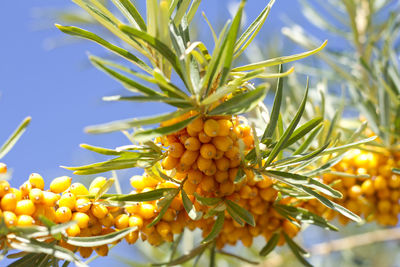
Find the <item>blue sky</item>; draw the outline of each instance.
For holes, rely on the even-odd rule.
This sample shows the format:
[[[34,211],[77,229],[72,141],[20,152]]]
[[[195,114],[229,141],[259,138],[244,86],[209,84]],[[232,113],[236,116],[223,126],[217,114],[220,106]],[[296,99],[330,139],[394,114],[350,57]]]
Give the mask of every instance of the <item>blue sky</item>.
[[[58,1],[42,0],[26,1],[1,1],[0,6],[0,32],[1,36],[0,51],[0,142],[4,141],[24,117],[32,115],[32,123],[20,141],[3,160],[13,171],[12,184],[17,187],[33,172],[41,173],[47,182],[55,177],[72,173],[59,167],[83,164],[105,159],[79,148],[79,144],[84,143],[107,147],[115,147],[129,143],[122,134],[90,135],[84,133],[82,129],[86,126],[118,119],[144,116],[164,111],[165,107],[155,104],[105,103],[101,101],[101,96],[123,93],[122,86],[88,64],[87,53],[100,54],[104,51],[90,42],[81,42],[48,50],[44,48],[49,39],[55,38],[59,40],[64,37],[53,25],[56,21],[35,16],[41,8],[56,7],[62,8],[73,4],[69,1]],[[261,34],[260,44],[279,35],[283,16],[303,23],[297,1],[293,0],[282,0],[276,2]],[[200,7],[214,23],[222,21],[230,16],[226,8],[229,1],[220,1],[204,0]],[[248,2],[246,10],[249,20],[254,18],[268,1],[253,1]],[[94,266],[114,260],[108,258],[98,260]],[[208,29],[201,27],[202,35],[209,35]],[[137,172],[132,170],[124,173],[126,177]],[[72,177],[76,181],[81,181],[85,177]],[[124,247],[121,251],[125,252],[129,249]],[[43,26],[48,29],[38,30]],[[123,185],[129,184],[124,180]]]

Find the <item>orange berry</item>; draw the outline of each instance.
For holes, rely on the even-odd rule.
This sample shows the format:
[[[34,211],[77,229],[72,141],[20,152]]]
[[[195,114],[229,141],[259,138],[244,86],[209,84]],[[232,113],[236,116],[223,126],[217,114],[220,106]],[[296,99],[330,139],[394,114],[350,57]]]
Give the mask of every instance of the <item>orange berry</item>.
[[[162,220],[165,221],[170,222],[174,220],[176,216],[177,213],[176,210],[172,209],[173,208],[168,208],[164,215],[163,214]]]
[[[80,212],[74,212],[72,215],[72,220],[76,221],[80,229],[84,229],[88,227],[89,222],[90,218],[89,217],[86,213]]]
[[[165,238],[171,231],[171,227],[170,226],[167,222],[161,221],[156,225],[156,230],[161,236]]]
[[[7,172],[7,165],[3,163],[0,162],[0,176],[2,174],[6,174]]]
[[[229,168],[230,162],[227,158],[223,157],[222,158],[215,160],[216,166],[218,170],[223,171],[227,171]]]
[[[201,171],[197,170],[189,170],[188,175],[188,182],[195,184],[199,184],[201,181],[203,177],[203,173]]]
[[[197,165],[198,169],[204,172],[205,171],[210,167],[213,162],[211,159],[207,159],[203,157],[200,155],[197,160]]]
[[[238,168],[232,168],[228,170],[229,174],[229,177],[230,181],[234,182],[235,178],[236,178],[238,170]]]
[[[204,171],[204,175],[205,174],[209,176],[211,176],[215,174],[217,170],[217,168],[214,162],[213,161],[209,168]]]
[[[229,174],[228,171],[223,171],[217,170],[214,176],[216,181],[220,183],[224,182],[225,181],[229,178]]]
[[[215,189],[215,184],[214,177],[212,176],[204,176],[200,184],[201,189],[206,192],[210,192]]]
[[[64,223],[71,220],[72,216],[72,214],[71,210],[67,207],[60,207],[56,210],[55,214],[55,218],[58,223]]]
[[[6,211],[13,211],[16,209],[17,201],[18,201],[16,195],[13,193],[6,193],[1,200],[1,210]]]
[[[83,195],[88,195],[89,193],[88,189],[82,184],[80,183],[73,183],[70,187],[70,192],[76,196]]]
[[[138,212],[140,208],[140,207],[139,203],[136,203],[136,204],[128,206],[125,207],[126,212],[131,213],[129,214],[134,214]]]
[[[8,181],[4,180],[0,180],[0,197],[2,197],[10,191],[10,183],[9,185]]]
[[[37,188],[41,190],[43,190],[45,185],[43,177],[40,174],[36,173],[31,173],[29,177],[29,182],[32,186],[32,188]]]
[[[68,189],[69,188],[71,184],[72,178],[67,176],[63,176],[56,178],[51,182],[50,186],[50,190],[54,193],[61,193]]]
[[[139,214],[142,218],[147,219],[149,219],[155,216],[156,214],[156,208],[153,204],[143,203],[142,203],[140,207]]]
[[[91,255],[93,251],[93,248],[89,247],[79,247],[79,252],[82,258],[89,258]]]
[[[129,225],[129,221],[130,217],[126,214],[119,214],[115,219],[114,224],[117,229],[124,229],[128,227]]]
[[[9,193],[13,193],[16,197],[17,201],[21,200],[22,199],[22,195],[21,191],[15,188],[10,188]]]
[[[102,245],[97,247],[94,247],[94,249],[99,256],[103,256],[103,257],[108,255],[109,249],[107,244]]]
[[[270,187],[268,188],[267,188],[259,190],[259,194],[263,200],[264,199],[266,201],[271,201],[275,200],[275,199],[277,195],[277,191],[271,187]]]
[[[144,176],[140,175],[135,175],[130,178],[130,182],[131,186],[138,190],[143,190],[146,186],[146,184]]]
[[[12,212],[8,211],[4,211],[2,215],[5,223],[8,227],[17,225],[17,216]]]
[[[175,168],[178,164],[179,163],[179,159],[171,156],[166,156],[162,161],[162,167],[166,170],[171,170]]]
[[[219,125],[219,136],[228,136],[233,127],[233,125],[231,121],[226,119],[222,119],[217,121]]]
[[[196,190],[198,185],[188,182],[185,182],[183,188],[188,195],[193,195]]]
[[[201,143],[208,143],[210,142],[212,138],[209,136],[203,131],[202,131],[198,134],[198,138]]]
[[[354,185],[349,189],[348,194],[349,196],[354,199],[359,197],[360,195],[361,197],[362,191],[362,190],[360,186],[358,185]]]
[[[176,143],[172,143],[169,148],[169,153],[167,154],[175,158],[180,158],[184,152],[185,150],[184,146],[179,142],[174,142]]]
[[[17,220],[17,226],[30,226],[34,225],[35,221],[31,216],[27,215],[20,215]]]
[[[138,236],[138,231],[132,231],[134,232],[130,232],[128,235],[127,234],[125,238],[128,244],[133,244],[137,241],[139,234]]]
[[[382,213],[386,213],[390,212],[391,208],[391,202],[388,200],[382,200],[378,202],[378,210]]]
[[[115,221],[114,217],[111,213],[107,213],[103,218],[99,219],[100,223],[106,227],[112,227],[114,225]]]
[[[75,208],[76,200],[76,198],[74,194],[70,193],[66,193],[62,195],[58,203],[60,207],[67,207],[72,210]]]
[[[240,151],[238,147],[237,146],[233,146],[232,149],[229,150],[224,153],[224,156],[229,159],[232,160],[236,159],[240,159]]]
[[[37,188],[33,188],[30,192],[29,195],[30,201],[31,199],[33,203],[38,204],[42,203],[44,199],[44,195],[42,190]]]
[[[188,130],[195,132],[199,132],[203,130],[203,124],[204,126],[203,120],[202,118],[198,118],[196,119],[190,123],[187,127]]]
[[[212,144],[203,144],[200,149],[200,153],[203,158],[207,159],[211,159],[215,157],[216,153],[216,147]]]
[[[400,187],[400,176],[396,175],[391,175],[389,179],[389,187],[396,189]]]
[[[93,194],[98,193],[93,191],[98,191],[99,188],[103,187],[107,180],[105,177],[96,177],[91,183],[89,187],[89,193],[91,194]]]
[[[377,176],[375,180],[374,181],[374,186],[376,190],[385,189],[387,187],[387,183],[384,177],[380,176]]]
[[[143,220],[140,216],[134,215],[133,215],[129,217],[129,227],[138,227],[136,228],[141,229],[143,226]]]
[[[75,210],[79,212],[86,212],[90,209],[91,205],[91,201],[87,198],[83,197],[77,199],[75,205]]]
[[[185,141],[184,145],[187,150],[192,151],[196,151],[200,149],[201,144],[199,140],[195,137],[190,137]]]
[[[91,211],[94,216],[99,219],[101,219],[105,217],[108,213],[108,209],[103,205],[99,204],[93,204],[91,208]]]
[[[217,136],[212,139],[212,143],[214,144],[217,149],[222,151],[225,152],[233,148],[233,142],[231,138],[227,136]]]
[[[180,164],[183,164],[187,166],[191,166],[196,160],[199,154],[199,152],[197,151],[192,151],[186,150],[183,154],[181,158],[180,159]]]
[[[252,135],[249,135],[242,138],[243,143],[244,142],[246,149],[252,149],[254,146],[254,139]]]
[[[35,211],[35,207],[34,203],[30,200],[21,200],[16,203],[15,213],[18,215],[32,215]]]
[[[218,136],[219,132],[219,127],[220,127],[217,121],[213,119],[209,119],[205,121],[204,126],[204,131],[208,136],[213,137]]]
[[[102,231],[102,225],[100,223],[96,223],[94,224],[89,228],[91,235],[100,235]]]

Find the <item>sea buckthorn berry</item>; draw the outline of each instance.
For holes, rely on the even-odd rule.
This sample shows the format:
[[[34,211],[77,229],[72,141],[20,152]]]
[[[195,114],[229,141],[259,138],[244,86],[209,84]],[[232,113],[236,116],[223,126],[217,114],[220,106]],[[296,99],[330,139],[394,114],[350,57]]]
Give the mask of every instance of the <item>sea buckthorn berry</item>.
[[[75,207],[76,200],[76,196],[74,194],[70,193],[66,193],[62,195],[59,201],[59,206],[62,207],[67,207],[71,209],[72,211]]]
[[[93,248],[89,247],[79,247],[79,252],[82,258],[89,258],[91,255],[93,251]]]
[[[127,236],[126,234],[125,240],[126,240],[128,244],[134,244],[137,240],[139,236],[139,232],[137,231],[132,231],[134,232],[130,232]]]
[[[103,205],[101,204],[93,204],[91,208],[91,211],[92,213],[96,218],[101,219],[105,217],[108,213],[108,209]]]
[[[60,207],[56,210],[55,214],[56,220],[58,223],[64,223],[71,220],[72,216],[72,214],[71,210],[67,207]]]
[[[213,137],[218,136],[220,127],[217,121],[213,119],[209,119],[205,121],[203,129],[204,129],[204,131],[208,136]]]
[[[35,211],[35,206],[33,202],[29,199],[30,200],[22,200],[18,201],[16,205],[15,212],[18,215],[32,215]]]
[[[200,153],[203,158],[208,159],[213,159],[215,157],[216,153],[216,147],[212,144],[203,144],[200,149]]]
[[[36,173],[31,173],[29,177],[29,182],[32,186],[32,188],[37,188],[43,190],[44,188],[45,183],[43,178],[40,174]]]
[[[59,195],[52,192],[44,191],[43,192],[43,204],[50,207],[55,206],[56,202],[60,199],[60,197]]]
[[[75,210],[79,212],[86,212],[90,209],[91,205],[91,201],[87,198],[83,197],[77,199],[75,205]]]
[[[186,133],[179,135],[179,139],[178,137],[180,143],[184,144],[187,139],[187,138],[191,137]]]
[[[103,256],[103,257],[108,255],[109,249],[107,244],[102,245],[97,247],[94,247],[94,248],[96,252],[99,256]]]
[[[219,136],[228,136],[230,132],[233,128],[233,125],[231,121],[226,119],[222,119],[217,121],[219,125]]]
[[[169,155],[175,158],[180,158],[184,152],[185,150],[184,146],[179,142],[175,142],[170,145],[168,155]]]
[[[230,163],[229,159],[228,159],[224,157],[221,158],[216,160],[215,159],[215,163],[218,170],[223,171],[227,171],[229,168]]]
[[[238,147],[237,146],[233,146],[232,148],[224,153],[224,156],[229,159],[232,160],[236,159],[240,159],[240,151]]]
[[[389,200],[382,200],[378,202],[378,208],[379,212],[384,213],[388,213],[391,209],[391,204]]]
[[[142,203],[140,207],[139,214],[141,217],[145,219],[149,219],[155,216],[156,208],[153,204],[146,203]]]
[[[95,189],[103,187],[103,186],[106,182],[108,180],[104,177],[96,177],[91,183],[89,187],[89,193],[92,194],[93,194],[93,190],[95,190]]]
[[[200,149],[201,144],[199,140],[195,137],[190,137],[185,141],[184,145],[187,150],[192,151],[196,151]]]
[[[385,189],[387,187],[387,183],[384,177],[382,176],[377,176],[374,181],[374,187],[376,190]]]
[[[149,244],[153,246],[157,246],[161,245],[163,241],[162,237],[157,233],[159,232],[152,232],[148,237],[147,241],[148,241]]]
[[[219,183],[221,183],[227,180],[228,180],[229,176],[229,175],[228,171],[223,171],[217,170],[214,176],[216,181]]]
[[[7,173],[7,165],[3,163],[0,162],[0,174],[4,174]]]
[[[89,219],[90,219],[88,215],[86,213],[80,212],[74,212],[72,215],[72,220],[76,221],[80,229],[84,229],[88,227]]]
[[[358,185],[354,185],[349,189],[348,193],[350,197],[351,198],[355,199],[359,197],[360,195],[361,197],[362,191],[362,190],[360,186]]]
[[[175,219],[177,213],[176,210],[172,209],[173,208],[168,208],[164,215],[163,216],[163,221],[171,222],[172,221]]]
[[[44,199],[44,195],[42,190],[37,188],[34,188],[30,191],[29,196],[30,199],[33,203],[38,204],[42,203]]]
[[[71,184],[72,178],[67,176],[60,176],[62,177],[58,177],[53,180],[50,185],[50,190],[54,193],[61,193],[68,189],[69,188]]]
[[[203,127],[204,123],[202,118],[198,118],[196,119],[190,123],[187,127],[187,129],[192,131],[195,132],[199,132],[203,130]]]
[[[156,230],[161,236],[165,238],[170,232],[171,234],[171,229],[170,225],[167,222],[161,221],[156,225]]]
[[[4,180],[0,180],[0,197],[2,197],[10,191],[10,183],[9,185],[8,181]]]
[[[102,225],[100,223],[96,223],[94,224],[89,228],[91,235],[100,235],[102,231]]]
[[[138,212],[140,208],[140,207],[139,203],[136,203],[136,204],[128,206],[125,207],[126,212],[131,213],[129,214],[134,214]]]
[[[88,189],[82,184],[80,183],[73,183],[70,187],[70,192],[74,194],[75,196],[84,195],[88,195],[89,193]]]
[[[222,195],[230,195],[234,192],[235,188],[235,187],[234,183],[228,180],[220,184],[219,190]]]
[[[143,220],[140,216],[134,215],[133,215],[129,217],[129,227],[138,227],[136,228],[141,229],[143,226]]]
[[[161,164],[164,169],[167,170],[171,170],[175,168],[178,164],[179,162],[179,158],[175,158],[171,156],[168,156],[163,159]]]
[[[246,149],[252,149],[254,146],[254,140],[253,136],[249,135],[242,138],[243,143],[244,142]]]
[[[21,191],[15,188],[10,188],[9,193],[13,193],[16,197],[17,201],[21,200],[22,199],[22,195]]]
[[[240,125],[237,127],[239,132],[239,136],[242,138],[247,136],[251,134],[251,130],[250,126],[246,125]]]
[[[196,190],[198,185],[188,182],[185,182],[183,188],[188,195],[193,195]]]
[[[389,187],[394,188],[392,189],[396,189],[400,187],[400,176],[396,175],[391,175],[389,179]]]
[[[209,168],[204,171],[204,175],[205,174],[208,176],[212,176],[216,173],[217,169],[217,168],[214,162],[213,161]]]
[[[12,212],[8,211],[4,211],[2,215],[4,219],[5,224],[8,226],[8,227],[17,225],[17,216]]]
[[[6,196],[5,194],[1,200],[1,209],[4,211],[14,211],[16,207],[17,201],[18,201],[16,195],[13,193],[7,193]]]
[[[271,201],[275,200],[275,199],[277,195],[277,191],[271,187],[268,188],[259,190],[259,194],[263,200],[264,199],[266,201]]]
[[[238,170],[238,168],[232,168],[228,170],[229,174],[229,177],[230,181],[234,182],[235,178],[236,178]]]
[[[264,179],[260,181],[259,180],[256,184],[258,188],[262,189],[270,187],[272,184],[272,180],[270,178],[266,177],[264,177]]]
[[[141,190],[146,187],[146,185],[144,177],[140,175],[137,175],[130,178],[130,182],[131,186],[137,189],[137,190]]]
[[[20,190],[22,194],[22,197],[28,196],[30,191],[31,191],[32,187],[32,186],[29,182],[28,180],[27,182],[25,182],[20,186]]]
[[[31,216],[27,215],[20,215],[17,220],[17,226],[30,226],[34,225],[35,221]]]
[[[130,219],[128,215],[126,214],[119,214],[115,219],[114,224],[117,229],[124,229],[128,227],[129,225],[129,219]]]
[[[212,139],[212,142],[217,149],[221,151],[225,152],[233,148],[233,142],[231,138],[227,136],[217,136]]]
[[[197,151],[192,151],[186,150],[183,154],[181,158],[180,159],[180,164],[183,164],[187,166],[191,166],[196,160],[199,154],[199,152]]]
[[[213,162],[211,159],[207,159],[203,157],[200,155],[197,160],[197,166],[199,170],[204,172],[206,170],[210,167]]]
[[[202,131],[198,134],[198,138],[201,143],[208,143],[210,142],[212,138],[209,136],[203,131]]]
[[[99,220],[102,225],[106,227],[112,227],[114,224],[115,220],[114,216],[110,213],[109,212],[106,216],[100,219]]]
[[[189,170],[188,175],[187,174],[188,178],[188,180],[187,181],[194,184],[199,184],[201,181],[203,177],[203,173],[199,170]]]

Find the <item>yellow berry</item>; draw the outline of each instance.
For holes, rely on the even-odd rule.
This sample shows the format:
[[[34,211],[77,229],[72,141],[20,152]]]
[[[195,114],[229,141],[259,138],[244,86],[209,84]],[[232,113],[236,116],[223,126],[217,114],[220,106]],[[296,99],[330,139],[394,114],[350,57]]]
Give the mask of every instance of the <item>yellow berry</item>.
[[[75,206],[75,210],[79,212],[87,212],[91,207],[91,202],[88,198],[84,197],[81,197],[76,200]]]
[[[231,138],[227,136],[217,136],[212,139],[212,142],[217,149],[222,151],[225,152],[233,148],[233,142]]]
[[[70,193],[66,193],[62,195],[59,201],[59,206],[62,207],[67,207],[72,210],[74,210],[76,201],[76,198],[74,194]]]
[[[144,203],[142,203],[140,207],[139,214],[142,218],[147,219],[149,219],[155,216],[156,207],[152,204]]]
[[[216,166],[219,171],[227,171],[229,168],[230,163],[229,159],[228,159],[224,157],[221,158],[216,160],[215,159]]]
[[[20,191],[21,191],[23,197],[28,196],[32,188],[32,186],[28,180],[27,182],[23,183],[20,187]]]
[[[219,124],[216,120],[212,119],[208,119],[204,124],[204,131],[208,136],[213,137],[218,136],[219,132]]]
[[[32,215],[35,211],[35,206],[33,202],[29,199],[30,200],[22,200],[18,201],[15,209],[15,213],[18,215]]]
[[[210,142],[212,138],[209,136],[203,131],[202,131],[198,134],[198,138],[201,143],[208,143]]]
[[[29,196],[30,200],[35,204],[39,204],[43,202],[44,198],[44,195],[42,190],[38,188],[34,188],[30,191]]]
[[[138,227],[138,229],[141,229],[143,226],[143,220],[140,216],[134,215],[133,215],[129,217],[129,227]]]
[[[104,205],[98,204],[93,204],[91,208],[91,211],[93,215],[99,219],[103,218],[108,214],[108,210]]]
[[[205,171],[210,167],[213,162],[211,159],[207,159],[203,157],[200,155],[197,160],[197,165],[198,169],[204,172]]]
[[[132,231],[134,232],[130,232],[125,238],[128,243],[129,244],[133,244],[137,241],[138,237],[138,231]]]
[[[76,221],[80,229],[84,229],[88,227],[90,217],[85,213],[81,212],[74,212],[72,215],[72,220]]]
[[[99,219],[100,223],[106,227],[112,227],[114,225],[115,221],[114,217],[111,213],[107,213],[103,218]]]
[[[175,142],[170,145],[168,155],[169,155],[175,158],[180,158],[184,152],[185,150],[184,146],[179,142]]]
[[[95,194],[94,191],[96,191],[100,188],[106,183],[107,179],[104,177],[96,177],[91,183],[89,187],[89,193],[91,194]]]
[[[52,192],[47,191],[43,191],[43,204],[46,206],[51,207],[55,206],[55,204],[60,198],[60,196],[59,195]]]
[[[198,151],[194,151],[186,150],[183,154],[181,158],[180,159],[180,164],[184,164],[186,166],[191,166],[196,160],[198,156]]]
[[[129,216],[126,214],[119,214],[115,219],[114,224],[117,229],[124,229],[128,227],[129,225]]]
[[[60,207],[55,211],[56,221],[59,223],[64,223],[71,220],[72,216],[72,214],[71,210],[67,207]]]
[[[29,226],[34,225],[35,221],[34,220],[31,216],[27,215],[20,215],[17,220],[17,226]]]
[[[162,161],[162,167],[166,170],[171,170],[175,168],[178,164],[179,163],[179,159],[171,156],[166,156]]]
[[[190,137],[185,141],[184,145],[186,149],[192,151],[196,151],[200,149],[201,144],[199,140],[195,137]]]
[[[198,118],[196,119],[190,123],[187,127],[188,130],[195,132],[199,132],[203,130],[203,125],[204,123],[202,118]]]
[[[4,211],[13,211],[16,209],[17,201],[18,201],[17,198],[14,193],[6,193],[1,200],[1,209]]]
[[[50,186],[50,190],[54,193],[61,193],[68,189],[69,188],[71,184],[72,178],[67,176],[63,176],[56,178],[51,182]]]
[[[211,159],[215,157],[216,153],[216,147],[212,144],[203,144],[200,149],[200,153],[203,158],[207,159]]]
[[[37,188],[41,190],[44,190],[45,183],[43,178],[40,174],[36,173],[31,173],[29,177],[29,182],[32,186],[32,188]]]
[[[4,219],[5,224],[9,227],[11,226],[15,226],[17,223],[17,216],[12,212],[8,211],[4,211],[2,215]]]
[[[72,193],[76,196],[84,195],[88,195],[89,193],[88,189],[82,184],[80,183],[73,183],[70,187],[70,192]]]
[[[0,162],[0,175],[3,174],[7,173],[7,165],[5,164]]]
[[[8,181],[4,180],[0,180],[0,197],[2,197],[9,192],[10,188],[10,183],[9,185]]]

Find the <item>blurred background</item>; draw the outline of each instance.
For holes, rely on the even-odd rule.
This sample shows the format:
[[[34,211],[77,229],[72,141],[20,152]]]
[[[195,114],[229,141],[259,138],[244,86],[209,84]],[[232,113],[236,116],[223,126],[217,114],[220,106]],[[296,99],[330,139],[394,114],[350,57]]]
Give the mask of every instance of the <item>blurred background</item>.
[[[32,122],[27,131],[15,147],[3,160],[12,171],[12,184],[18,185],[25,181],[31,172],[39,172],[48,182],[55,177],[72,173],[59,167],[81,165],[104,159],[99,156],[80,148],[78,144],[85,143],[93,145],[112,148],[127,144],[128,140],[120,133],[100,135],[89,135],[84,133],[84,127],[119,119],[145,116],[166,111],[168,107],[157,104],[141,104],[102,102],[101,97],[123,93],[122,86],[91,66],[87,58],[87,54],[106,55],[105,51],[96,44],[71,38],[58,31],[53,25],[58,22],[56,13],[75,7],[70,1],[35,0],[37,1],[3,1],[0,5],[0,126],[0,141],[5,140],[23,118],[32,115]],[[311,26],[302,13],[299,2],[295,0],[275,2],[264,28],[257,37],[256,44],[242,60],[266,59],[278,55],[287,55],[304,50],[282,35],[281,30],[287,23],[294,21],[322,40],[329,39],[328,47],[339,47],[344,44],[333,37]],[[338,262],[343,266],[399,266],[398,242],[385,242],[320,256],[316,249],[310,261],[317,266],[337,266]],[[205,13],[217,31],[221,28],[224,22],[231,17],[231,12],[236,10],[237,2],[224,0],[204,0],[199,9]],[[350,225],[338,234],[329,233],[311,226],[301,238],[307,249],[320,242],[360,232],[359,226]],[[130,246],[122,244],[110,252],[111,256],[95,260],[90,266],[102,266],[111,262],[116,266],[127,266],[128,263],[121,261],[121,257],[140,261],[144,257]],[[278,250],[263,266],[299,266],[292,256],[286,256],[286,252]],[[198,28],[193,32],[208,45],[212,42],[211,34],[202,17],[197,15]],[[247,24],[255,18],[267,2],[263,1],[248,1],[246,8]],[[129,170],[118,172],[123,189],[129,185],[128,178],[140,171]],[[73,180],[85,183],[91,177],[73,176]],[[362,228],[363,232],[371,231],[376,228],[373,224]],[[320,82],[314,76],[310,83]],[[144,1],[137,1],[139,6],[144,6]],[[327,11],[320,10],[322,15]],[[126,193],[130,190],[122,190]]]

